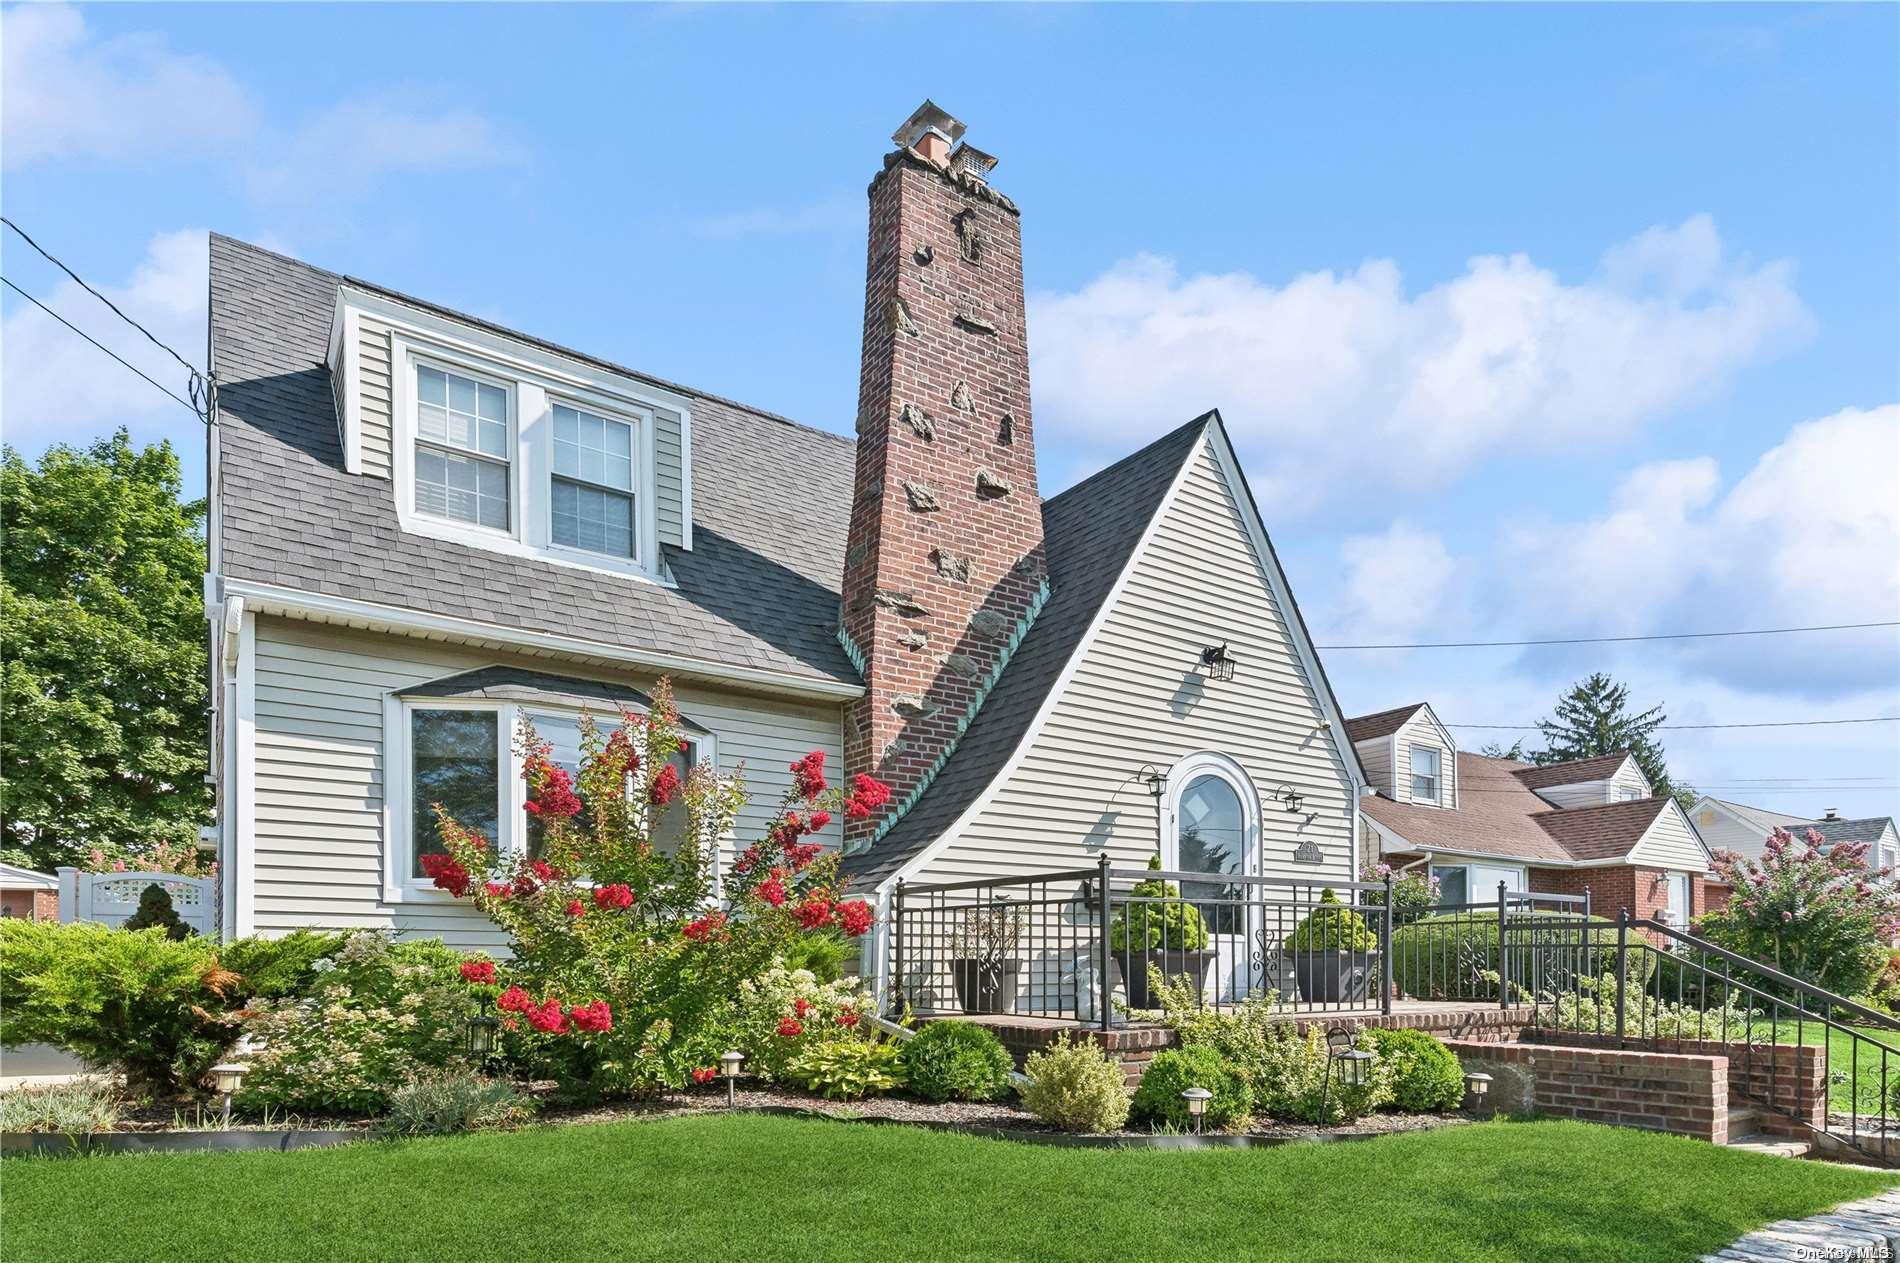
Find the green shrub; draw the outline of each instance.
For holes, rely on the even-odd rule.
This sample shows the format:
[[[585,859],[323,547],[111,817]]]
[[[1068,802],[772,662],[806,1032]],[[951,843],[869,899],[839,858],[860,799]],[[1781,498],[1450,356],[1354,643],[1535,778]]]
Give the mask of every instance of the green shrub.
[[[798,1052],[786,1066],[785,1075],[792,1081],[829,1099],[850,1100],[888,1092],[905,1084],[903,1049],[894,1042],[847,1038],[810,1045]]]
[[[1210,1047],[1170,1049],[1154,1056],[1142,1077],[1131,1106],[1131,1118],[1138,1123],[1166,1125],[1181,1129],[1192,1129],[1193,1121],[1181,1092],[1190,1087],[1200,1087],[1213,1092],[1202,1119],[1205,1129],[1219,1129],[1244,1123],[1251,1114],[1255,1101],[1250,1085]]]
[[[195,933],[177,914],[169,893],[162,884],[153,881],[141,892],[135,912],[125,920],[120,928],[130,931],[160,929],[172,940],[182,940]]]
[[[108,1085],[84,1079],[68,1083],[15,1089],[0,1094],[0,1133],[50,1133],[75,1137],[113,1130],[118,1119],[119,1104],[116,1092]]]
[[[196,1085],[237,1036],[236,1018],[229,1011],[231,976],[218,969],[215,944],[202,936],[173,941],[160,929],[127,932],[88,922],[63,923],[0,919],[0,1044],[49,1043],[70,1051],[90,1068],[121,1073],[131,1093],[176,1093]]]
[[[864,1016],[876,1012],[875,999],[856,978],[823,983],[809,970],[793,969],[776,962],[756,977],[742,981],[720,1027],[722,1037],[745,1055],[744,1071],[767,1082],[785,1077],[788,1062],[809,1047],[854,1037],[868,1039],[877,1037],[874,1026]]]
[[[1136,884],[1130,892],[1132,898],[1156,902],[1123,903],[1110,926],[1110,946],[1116,952],[1162,949],[1179,950],[1197,950],[1206,947],[1208,935],[1195,905],[1181,900],[1176,885],[1153,877]],[[1148,865],[1149,871],[1160,871],[1161,862],[1158,854],[1151,857]]]
[[[1393,1067],[1375,1057],[1361,1085],[1355,1088],[1344,1082],[1343,1067],[1334,1066],[1328,1076],[1329,1051],[1324,1034],[1315,1023],[1302,1033],[1289,1025],[1276,1026],[1255,1054],[1250,1077],[1260,1108],[1271,1117],[1292,1121],[1330,1123],[1362,1117],[1392,1100]],[[1366,1032],[1357,1034],[1353,1046],[1361,1051],[1375,1051]]]
[[[239,976],[233,994],[252,999],[275,999],[309,993],[320,975],[315,969],[316,962],[334,956],[348,937],[344,934],[300,929],[278,938],[246,937],[223,945],[218,951],[219,964]]]
[[[464,1067],[468,1018],[475,1008],[468,987],[458,976],[463,956],[432,939],[393,943],[380,931],[362,931],[349,935],[334,954],[309,965],[318,980],[310,995],[253,1003],[244,1028],[263,1042],[235,1103],[244,1110],[278,1109],[306,1112],[381,1113],[396,1090],[437,1070]]]
[[[1506,952],[1500,957],[1497,912],[1484,909],[1429,917],[1394,929],[1392,937],[1392,977],[1404,995],[1422,999],[1497,999],[1501,977],[1500,964],[1508,966],[1514,1000],[1526,999],[1532,987],[1560,992],[1573,987],[1578,978],[1591,979],[1606,971],[1614,974],[1618,931],[1614,922],[1591,916],[1587,932],[1582,914],[1539,911],[1537,929],[1507,923]],[[1656,953],[1648,951],[1640,933],[1632,934],[1625,971],[1632,991],[1646,985],[1656,966]],[[1576,922],[1576,930],[1551,928],[1556,921]]]
[[[452,1071],[425,1075],[390,1092],[387,1115],[376,1129],[384,1136],[420,1136],[449,1134],[473,1130],[516,1126],[532,1116],[535,1106],[532,1099],[507,1082],[489,1079],[467,1071]]]
[[[1024,1070],[1029,1082],[1020,1090],[1024,1107],[1038,1118],[1072,1132],[1097,1133],[1119,1130],[1126,1122],[1131,1107],[1121,1064],[1092,1042],[1075,1041],[1065,1032],[1045,1049],[1028,1055]]]
[[[1284,944],[1284,951],[1291,953],[1312,953],[1335,952],[1363,953],[1376,950],[1378,940],[1358,914],[1341,904],[1331,887],[1322,891],[1318,906],[1298,924]]]
[[[1730,990],[1720,1004],[1704,1007],[1698,1004],[1658,1000],[1648,992],[1626,987],[1624,1006],[1624,1033],[1632,1037],[1693,1039],[1715,1041],[1773,1041],[1773,1026],[1762,1009],[1749,1007],[1744,994]],[[1573,989],[1560,994],[1541,1019],[1556,1029],[1613,1034],[1617,1029],[1614,973],[1596,979],[1578,978]]]
[[[1464,1093],[1463,1070],[1456,1054],[1441,1042],[1425,1032],[1416,1030],[1376,1028],[1368,1031],[1373,1051],[1391,1068],[1393,1103],[1401,1110],[1409,1112],[1434,1112],[1456,1110],[1462,1102]]]
[[[793,940],[787,947],[782,958],[786,969],[793,971],[804,970],[810,972],[819,983],[837,982],[842,978],[846,964],[858,960],[861,946],[832,927]]]
[[[926,1026],[903,1045],[903,1058],[909,1089],[927,1100],[940,1102],[948,1100],[989,1101],[1008,1093],[1013,1061],[996,1035],[988,1029],[970,1022],[936,1021]]]

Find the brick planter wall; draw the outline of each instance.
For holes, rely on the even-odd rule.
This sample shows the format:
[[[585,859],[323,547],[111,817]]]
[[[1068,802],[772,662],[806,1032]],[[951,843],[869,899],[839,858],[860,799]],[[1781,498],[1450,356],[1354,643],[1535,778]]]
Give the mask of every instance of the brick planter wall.
[[[1529,1112],[1691,1136],[1718,1144],[1727,1144],[1728,1060],[1725,1056],[1625,1050],[1532,1043],[1489,1043],[1460,1039],[1448,1042],[1468,1070],[1493,1074],[1493,1105],[1502,1112]]]
[[[1819,1046],[1757,1045],[1660,1038],[1643,1040],[1626,1039],[1624,1044],[1658,1052],[1707,1055],[1722,1060],[1729,1093],[1737,1099],[1767,1105],[1760,1119],[1764,1132],[1803,1139],[1825,1123],[1827,1095],[1825,1049]],[[1527,1031],[1524,1040],[1546,1046],[1564,1045],[1581,1049],[1614,1049],[1618,1041],[1614,1035],[1543,1030]]]

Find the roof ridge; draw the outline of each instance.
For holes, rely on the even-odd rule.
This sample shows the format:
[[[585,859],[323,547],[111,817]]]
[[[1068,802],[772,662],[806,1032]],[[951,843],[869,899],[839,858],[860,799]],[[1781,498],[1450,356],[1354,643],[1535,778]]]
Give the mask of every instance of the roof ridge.
[[[610,370],[639,379],[653,385],[732,408],[855,448],[856,438],[798,421],[782,414],[631,367],[588,352],[479,317],[349,273],[343,273],[212,229],[207,235],[343,282],[363,287],[395,300]]]
[[[1184,432],[1198,426],[1205,426],[1216,413],[1210,410],[1175,428],[1072,485],[1056,495],[1045,499],[1044,504],[1045,509],[1088,487],[1093,483],[1114,473],[1122,467],[1147,455],[1158,447],[1176,438]]]

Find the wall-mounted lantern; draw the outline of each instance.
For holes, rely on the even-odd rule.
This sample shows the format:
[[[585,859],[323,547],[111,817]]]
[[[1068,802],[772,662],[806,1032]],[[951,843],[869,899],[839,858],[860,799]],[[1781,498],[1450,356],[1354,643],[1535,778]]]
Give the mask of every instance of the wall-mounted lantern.
[[[1292,787],[1283,785],[1274,793],[1274,799],[1282,804],[1285,811],[1291,814],[1299,814],[1303,809],[1305,797]]]
[[[1226,643],[1216,646],[1209,646],[1202,649],[1200,656],[1200,669],[1210,680],[1221,681],[1229,681],[1233,679],[1237,662]]]
[[[1136,774],[1136,778],[1147,788],[1149,795],[1158,800],[1164,795],[1168,773],[1150,764],[1144,764]]]

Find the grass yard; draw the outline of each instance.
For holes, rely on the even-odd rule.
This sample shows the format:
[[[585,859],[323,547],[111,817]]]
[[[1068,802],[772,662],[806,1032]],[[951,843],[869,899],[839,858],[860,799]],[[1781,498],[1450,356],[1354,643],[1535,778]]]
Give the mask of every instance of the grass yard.
[[[11,1263],[33,1260],[436,1260],[841,1260],[1060,1259],[1515,1260],[1541,1258],[1683,1261],[1713,1251],[1757,1225],[1879,1192],[1897,1181],[1881,1174],[1730,1152],[1694,1141],[1568,1122],[1490,1123],[1356,1142],[1214,1152],[1084,1151],[1000,1142],[899,1128],[770,1116],[712,1117],[565,1127],[309,1152],[11,1160],[0,1163],[0,1253]]]
[[[1888,1111],[1881,1098],[1883,1055],[1879,1050],[1844,1033],[1804,1022],[1798,1032],[1802,1042],[1815,1045],[1827,1042],[1830,1078],[1829,1098],[1831,1111],[1879,1115]],[[1866,1027],[1860,1033],[1890,1050],[1885,1055],[1885,1082],[1889,1089],[1900,1083],[1900,1032]],[[1793,1044],[1797,1037],[1797,1023],[1784,1021],[1777,1025],[1777,1041]]]

